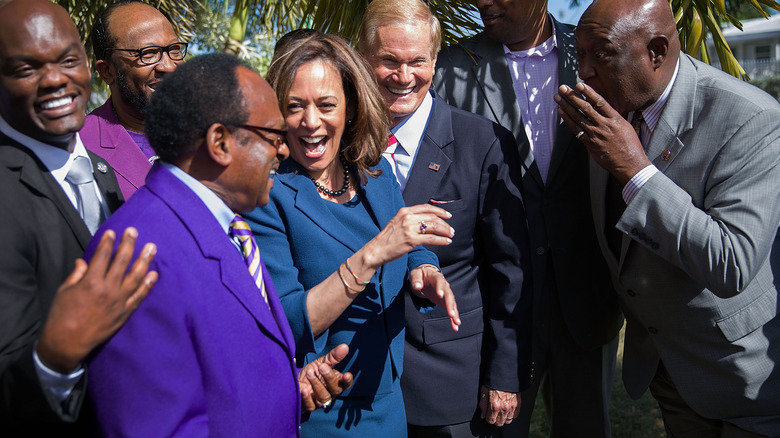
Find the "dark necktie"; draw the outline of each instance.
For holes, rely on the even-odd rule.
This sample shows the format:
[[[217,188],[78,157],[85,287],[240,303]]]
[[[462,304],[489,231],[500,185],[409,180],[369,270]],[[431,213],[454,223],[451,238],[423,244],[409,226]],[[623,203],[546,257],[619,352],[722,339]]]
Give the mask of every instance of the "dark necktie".
[[[618,182],[611,173],[608,178],[605,200],[605,233],[607,240],[608,246],[614,255],[619,259],[620,255],[623,233],[617,229],[615,227],[626,208],[626,205],[622,195],[623,186]],[[642,142],[641,131],[641,127],[644,120],[641,111],[635,111],[631,123],[641,143]]]

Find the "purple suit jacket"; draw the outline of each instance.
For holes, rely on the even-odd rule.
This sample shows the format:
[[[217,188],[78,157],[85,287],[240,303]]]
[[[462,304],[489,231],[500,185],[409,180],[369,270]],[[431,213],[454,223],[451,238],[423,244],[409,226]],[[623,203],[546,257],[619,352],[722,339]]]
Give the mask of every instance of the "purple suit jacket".
[[[104,158],[115,171],[123,197],[127,199],[139,188],[144,185],[145,178],[152,165],[119,121],[113,110],[111,96],[105,103],[87,115],[83,128],[79,132],[82,141],[86,148]]]
[[[91,359],[88,365],[89,393],[93,398],[98,425],[102,436],[187,437],[225,436],[258,437],[296,437],[300,421],[300,399],[294,355],[294,342],[275,289],[263,264],[263,274],[269,295],[270,309],[265,305],[241,255],[202,201],[185,185],[162,166],[156,164],[149,174],[146,184],[121,208],[105,222],[96,236],[111,228],[119,235],[126,226],[138,228],[138,251],[146,241],[157,243],[158,251],[151,268],[159,273],[159,279],[145,300],[127,322]],[[97,243],[95,238],[86,252],[90,257]]]

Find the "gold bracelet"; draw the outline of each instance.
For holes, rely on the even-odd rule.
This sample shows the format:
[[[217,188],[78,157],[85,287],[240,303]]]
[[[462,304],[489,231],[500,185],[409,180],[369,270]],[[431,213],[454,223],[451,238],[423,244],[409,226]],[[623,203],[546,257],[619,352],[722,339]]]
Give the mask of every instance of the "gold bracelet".
[[[345,264],[343,263],[341,264],[340,264],[337,270],[338,275],[342,282],[348,290],[353,292],[356,293],[360,293],[365,289],[365,285],[362,289],[354,289],[349,286],[347,282],[343,276],[341,272],[341,267]]]
[[[352,269],[349,260],[349,258],[347,258],[345,263],[347,268],[349,272],[354,278],[357,284],[367,285],[371,281],[364,281],[359,278]]]

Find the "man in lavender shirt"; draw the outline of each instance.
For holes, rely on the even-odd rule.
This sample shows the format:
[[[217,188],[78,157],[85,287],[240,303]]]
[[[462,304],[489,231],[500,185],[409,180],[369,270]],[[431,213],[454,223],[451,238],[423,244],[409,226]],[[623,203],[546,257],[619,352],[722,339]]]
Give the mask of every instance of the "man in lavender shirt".
[[[513,436],[526,436],[537,391],[542,390],[551,427],[551,436],[602,437],[610,435],[608,411],[618,335],[622,319],[606,262],[600,251],[591,214],[587,152],[556,114],[557,106],[553,99],[559,84],[575,85],[577,70],[573,26],[558,22],[548,13],[546,0],[478,0],[477,5],[486,30],[442,51],[438,57],[434,89],[451,104],[479,114],[500,124],[514,133],[522,161],[522,190],[528,221],[534,294],[534,370],[531,388],[523,392],[519,418],[503,428]]]
[[[153,161],[156,157],[144,134],[145,110],[158,83],[182,62],[186,54],[187,44],[180,41],[168,19],[158,9],[138,0],[119,0],[103,10],[93,25],[91,38],[97,72],[109,87],[111,94],[105,103],[88,115],[80,135],[87,148],[105,158],[115,171],[123,195],[126,200],[142,185]]]

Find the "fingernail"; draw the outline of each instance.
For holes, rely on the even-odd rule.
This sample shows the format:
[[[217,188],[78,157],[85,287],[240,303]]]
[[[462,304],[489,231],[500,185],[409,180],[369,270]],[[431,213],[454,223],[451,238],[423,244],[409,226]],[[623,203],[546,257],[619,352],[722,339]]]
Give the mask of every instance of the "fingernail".
[[[414,288],[416,289],[420,289],[422,288],[422,284],[419,282],[415,282],[413,285]]]
[[[453,237],[455,233],[455,229],[451,227],[450,228],[450,232]]]
[[[151,243],[145,244],[143,256],[148,257],[149,257],[155,254],[157,249],[155,244]]]
[[[452,239],[448,238],[447,239],[447,243],[450,244],[452,243]]]
[[[138,234],[136,229],[132,227],[128,227],[125,231],[125,234],[128,236],[136,238]]]
[[[452,213],[448,211],[446,211],[447,217],[450,218],[452,217]]]

